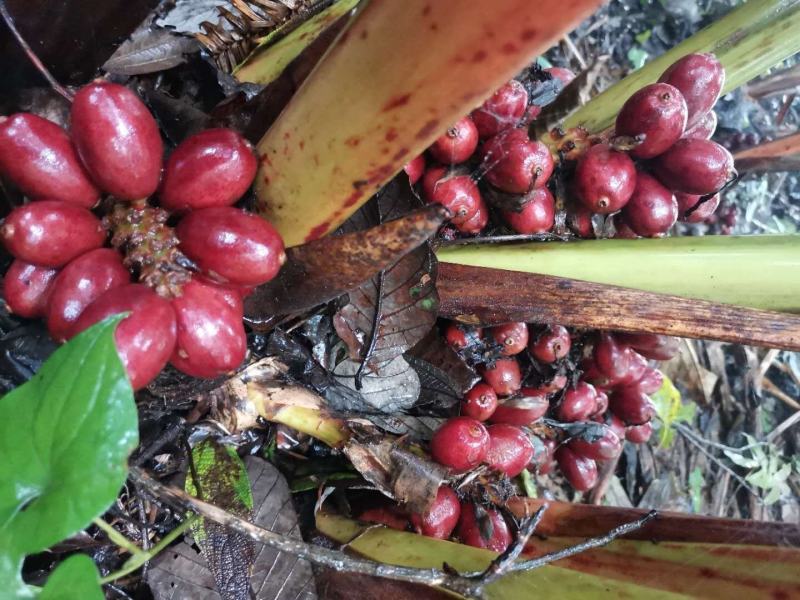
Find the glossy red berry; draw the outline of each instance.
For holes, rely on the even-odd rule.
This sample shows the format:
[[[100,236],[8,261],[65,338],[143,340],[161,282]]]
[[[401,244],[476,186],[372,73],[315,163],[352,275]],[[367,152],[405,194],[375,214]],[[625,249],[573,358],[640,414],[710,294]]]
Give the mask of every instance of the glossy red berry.
[[[14,257],[37,265],[51,267],[60,267],[89,250],[102,246],[107,236],[100,221],[87,209],[70,203],[59,201],[43,200],[16,207],[5,219],[0,230],[0,236],[6,248]]]
[[[515,477],[527,466],[534,454],[533,446],[528,437],[521,429],[512,425],[504,424],[494,424],[487,428],[490,439],[489,450],[486,457],[486,463],[492,468],[503,473],[509,477]]]
[[[445,339],[449,346],[456,350],[460,350],[465,348],[469,345],[482,338],[483,334],[483,329],[467,325],[454,322],[450,322],[446,327],[444,333]]]
[[[609,404],[609,400],[608,396],[606,392],[596,388],[596,403],[595,410],[590,417],[600,416],[604,415],[608,408]]]
[[[556,450],[555,455],[557,464],[567,480],[575,490],[582,492],[588,491],[596,485],[598,476],[597,466],[594,460],[579,455],[566,446],[561,446]]]
[[[680,192],[676,192],[675,196],[678,203],[679,220],[691,223],[699,223],[704,221],[711,217],[719,206],[721,198],[720,194],[716,194],[709,198],[703,200],[703,196],[691,194],[687,194]]]
[[[686,138],[703,139],[707,140],[711,139],[717,128],[718,120],[716,113],[712,110],[707,113],[698,119],[696,123],[687,129],[682,137]]]
[[[569,354],[571,347],[571,338],[568,330],[564,327],[559,325],[549,327],[532,339],[529,345],[529,350],[533,357],[541,362],[548,363],[552,363],[565,357]]]
[[[107,290],[124,285],[130,281],[130,273],[123,264],[122,256],[113,249],[99,248],[90,251],[75,259],[62,269],[53,281],[46,312],[46,323],[49,332],[56,341],[63,342],[76,334],[75,325],[84,310]]]
[[[468,175],[448,174],[444,167],[432,167],[427,170],[423,177],[423,192],[427,201],[431,203],[437,203],[444,206],[452,213],[451,222],[455,225],[463,224],[473,217],[482,203],[480,193],[476,184]]]
[[[487,549],[501,554],[512,543],[512,536],[507,524],[501,513],[491,508],[480,509],[470,502],[464,502],[461,507],[461,512],[458,527],[458,535],[462,543],[475,547]],[[480,516],[475,514],[480,511]]]
[[[183,286],[182,295],[171,300],[176,315],[177,331],[177,339],[176,348],[170,361],[176,368],[189,375],[202,378],[212,378],[223,374],[239,366],[246,354],[246,337],[242,321],[242,313],[232,308],[224,292],[215,287],[193,279]]]
[[[694,124],[712,109],[720,95],[725,81],[725,71],[722,65],[712,53],[693,53],[685,56],[674,63],[662,74],[658,81],[672,85],[680,91],[684,98],[687,106],[689,126]]]
[[[629,346],[647,358],[657,360],[668,360],[674,357],[679,351],[679,339],[675,337],[650,333],[617,333],[613,335],[619,342]]]
[[[624,422],[620,418],[613,414],[610,414],[607,419],[606,424],[617,436],[620,439],[624,439],[626,436],[626,427]]]
[[[430,146],[428,150],[433,158],[442,164],[457,164],[468,160],[478,146],[478,131],[471,118],[467,116],[462,118],[452,126]]]
[[[656,393],[663,386],[663,375],[659,370],[652,368],[647,368],[642,378],[635,384],[642,393],[649,395]]]
[[[583,206],[592,213],[608,214],[616,212],[624,207],[634,192],[637,175],[635,165],[627,154],[614,150],[608,144],[597,144],[588,149],[578,162],[575,173],[575,191]]]
[[[486,169],[486,180],[497,188],[505,192],[519,194],[527,193],[531,188],[545,186],[555,168],[553,158],[547,146],[535,140],[531,140],[523,129],[511,129],[502,132],[487,140],[482,148],[483,164]]]
[[[466,471],[483,462],[489,449],[489,435],[484,425],[475,419],[461,416],[449,419],[435,432],[430,442],[431,454],[435,461],[457,471]]]
[[[210,279],[202,275],[194,275],[193,277],[199,282],[208,285],[220,291],[227,304],[234,310],[238,312],[243,312],[243,300],[249,293],[252,288],[245,286],[237,286],[234,284],[223,284]]]
[[[500,423],[519,426],[529,425],[544,416],[549,408],[549,401],[545,393],[535,388],[521,388],[519,396],[499,402],[494,412],[489,420],[493,423]]]
[[[622,210],[622,216],[625,222],[638,235],[644,237],[656,237],[663,236],[674,225],[678,217],[678,203],[671,191],[666,188],[655,178],[644,172],[637,173],[636,187],[633,194]]]
[[[521,322],[515,322],[494,326],[488,330],[496,343],[502,346],[502,354],[508,356],[516,355],[523,351],[528,343],[528,329],[526,324]]]
[[[492,387],[485,383],[478,383],[466,393],[461,405],[461,414],[479,421],[485,421],[491,417],[497,407],[498,401],[497,396]]]
[[[495,135],[500,132],[514,127],[518,124],[525,114],[528,102],[528,95],[524,86],[518,80],[511,80],[500,88],[476,110],[472,114],[472,118],[481,138],[487,138]]]
[[[370,523],[378,523],[399,531],[406,531],[408,523],[408,518],[398,507],[391,505],[369,508],[358,515],[358,520]]]
[[[514,394],[520,389],[521,383],[521,374],[518,362],[513,358],[498,359],[493,366],[484,365],[480,370],[481,374],[484,379],[495,391],[500,396],[505,396]]]
[[[622,443],[620,437],[609,427],[603,426],[603,434],[589,439],[579,436],[569,441],[568,446],[571,451],[580,456],[594,460],[609,460],[618,456],[622,451]]]
[[[616,119],[616,135],[638,137],[643,141],[629,152],[632,156],[643,159],[658,156],[672,146],[683,135],[687,122],[687,105],[680,91],[671,85],[664,83],[655,83],[644,87],[635,93],[625,102]]]
[[[560,421],[567,422],[583,421],[588,419],[596,410],[596,390],[593,385],[580,380],[575,386],[567,389],[557,409],[557,416]]]
[[[163,146],[157,124],[148,109],[134,92],[124,86],[104,81],[97,80],[81,88],[75,96],[71,111],[71,136],[81,159],[96,184],[104,191],[121,199],[131,200],[149,197],[155,192],[160,179],[163,154]]]
[[[243,196],[254,179],[258,164],[251,144],[237,132],[224,128],[216,128],[199,132],[180,143],[171,154],[166,163],[159,196],[161,206],[167,210],[177,212],[211,207],[230,206]]]
[[[736,176],[733,158],[728,150],[712,141],[699,139],[681,139],[654,161],[653,168],[656,175],[663,184],[672,190],[692,194],[703,195],[715,193]]]
[[[489,208],[481,197],[475,214],[463,223],[455,225],[459,232],[470,235],[477,235],[486,227],[489,221]]]
[[[449,538],[459,521],[461,506],[456,494],[448,485],[441,485],[433,504],[429,510],[422,514],[412,513],[410,517],[412,525],[417,533],[438,539],[445,539]]]
[[[93,207],[99,201],[99,191],[91,181],[79,159],[66,132],[62,128],[48,120],[29,113],[19,113],[6,117],[0,116],[0,172],[7,177],[27,196],[33,200],[45,198],[67,202],[87,208]]]
[[[166,365],[175,348],[176,338],[176,324],[174,311],[169,301],[159,296],[149,288],[140,284],[127,284],[110,289],[100,296],[84,310],[74,327],[74,335],[109,316],[127,312],[131,314],[120,322],[115,331],[115,344],[134,390],[141,389],[150,383]]]
[[[636,382],[642,377],[647,366],[646,360],[629,347],[619,342],[615,337],[608,333],[602,333],[595,345],[592,356],[599,373],[607,378],[607,382],[601,385],[610,386]]]
[[[616,387],[610,397],[610,408],[611,412],[622,420],[627,425],[640,425],[649,422],[655,414],[655,408],[649,397],[640,390],[637,385]]]
[[[421,154],[412,160],[404,166],[404,170],[408,176],[410,184],[413,185],[421,178],[425,169],[425,160],[424,155]]]
[[[518,211],[511,210],[503,211],[503,218],[516,233],[523,234],[535,234],[549,232],[555,223],[555,201],[550,191],[545,187],[533,189],[525,195],[524,202]]]
[[[625,430],[625,439],[635,444],[639,444],[646,443],[650,438],[652,434],[652,424],[648,422],[644,424],[631,426]]]
[[[58,271],[52,268],[37,266],[15,258],[2,281],[3,296],[10,312],[25,318],[36,318],[44,316],[53,281]]]

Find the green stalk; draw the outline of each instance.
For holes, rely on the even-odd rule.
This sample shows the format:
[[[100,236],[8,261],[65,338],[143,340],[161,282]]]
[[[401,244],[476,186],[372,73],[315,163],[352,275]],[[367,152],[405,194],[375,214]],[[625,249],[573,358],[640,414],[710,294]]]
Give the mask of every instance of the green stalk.
[[[667,67],[684,55],[695,52],[714,52],[726,69],[726,79],[723,94],[736,88],[800,51],[800,0],[750,0],[664,54],[650,62],[590,101],[567,118],[564,124],[567,128],[582,126],[592,133],[597,133],[611,126],[623,103],[636,91],[645,85],[655,82]]]
[[[627,240],[586,240],[567,243],[555,242],[508,245],[476,245],[444,247],[437,251],[437,260],[458,264],[550,275],[767,310],[800,312],[800,236],[761,236],[714,236]]]

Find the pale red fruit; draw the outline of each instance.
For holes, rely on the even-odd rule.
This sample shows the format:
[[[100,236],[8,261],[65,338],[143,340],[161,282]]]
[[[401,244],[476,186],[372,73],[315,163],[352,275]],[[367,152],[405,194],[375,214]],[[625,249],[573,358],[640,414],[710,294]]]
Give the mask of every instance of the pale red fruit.
[[[481,374],[484,379],[495,391],[500,396],[505,396],[513,394],[519,390],[521,385],[521,374],[518,362],[515,358],[496,359],[494,366],[485,365],[479,369]]]
[[[492,327],[489,331],[495,342],[502,346],[502,354],[509,356],[518,354],[524,350],[528,342],[528,329],[526,324],[521,322],[508,323]]]
[[[703,116],[699,118],[695,124],[687,129],[682,137],[684,138],[707,139],[705,140],[711,139],[717,128],[718,120],[716,113],[714,111],[710,111]]]
[[[472,114],[473,121],[481,138],[487,138],[507,129],[515,127],[525,114],[528,102],[528,95],[526,89],[519,81],[511,80],[500,88],[476,110]]]
[[[440,486],[433,504],[429,510],[422,514],[411,513],[410,519],[412,524],[417,533],[438,539],[445,539],[449,538],[459,521],[461,506],[456,493],[447,485]]]
[[[668,360],[674,357],[679,351],[679,338],[669,336],[650,333],[615,333],[614,337],[621,343],[628,345],[639,353],[648,358],[656,360]]]
[[[483,462],[486,457],[489,447],[489,435],[484,425],[475,419],[461,416],[449,419],[439,427],[433,436],[430,443],[431,455],[436,462],[458,471],[466,471]]]
[[[543,70],[548,73],[560,81],[565,87],[575,79],[576,75],[571,69],[560,67],[550,67]]]
[[[486,458],[486,462],[490,467],[503,473],[509,477],[516,477],[527,466],[534,454],[534,449],[527,435],[520,428],[506,424],[493,424],[487,428],[490,439],[489,449]]]
[[[427,149],[434,159],[444,164],[457,164],[468,160],[478,146],[478,131],[471,118],[467,116],[462,118],[453,125]]]
[[[474,340],[483,338],[483,329],[454,322],[449,322],[445,329],[444,336],[446,341],[453,349],[460,350],[468,346]]]
[[[36,318],[44,316],[53,281],[57,273],[57,269],[37,266],[15,258],[2,281],[3,296],[10,312],[25,318]]]
[[[419,155],[404,166],[404,170],[408,176],[410,184],[413,185],[421,178],[425,169],[425,160],[424,155]]]
[[[533,357],[539,361],[546,363],[552,363],[565,357],[569,354],[571,347],[571,338],[568,330],[564,327],[560,325],[550,326],[530,341],[529,350]]]
[[[545,187],[535,188],[526,194],[524,201],[519,211],[509,210],[503,211],[503,218],[516,233],[523,234],[535,234],[549,232],[555,223],[555,201],[550,191]]]
[[[479,421],[485,421],[491,417],[497,407],[498,400],[495,392],[492,387],[485,383],[478,383],[466,393],[461,405],[461,414]]]
[[[482,198],[480,198],[478,208],[473,216],[461,224],[455,224],[456,229],[462,233],[470,235],[477,235],[486,227],[489,221],[489,208]]]

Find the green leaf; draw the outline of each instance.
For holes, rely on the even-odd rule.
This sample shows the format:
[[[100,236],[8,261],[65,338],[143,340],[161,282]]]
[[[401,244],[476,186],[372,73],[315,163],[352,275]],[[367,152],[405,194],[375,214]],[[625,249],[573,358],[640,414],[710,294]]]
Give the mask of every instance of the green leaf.
[[[662,386],[651,397],[660,421],[655,423],[659,433],[659,447],[668,448],[672,444],[675,433],[672,424],[680,421],[691,422],[694,418],[696,407],[693,403],[683,404],[681,400],[681,396],[679,391],[668,377],[664,374]]]
[[[702,472],[699,467],[695,467],[690,474],[688,479],[690,496],[691,497],[693,512],[698,513],[702,510],[704,501],[703,496],[703,488],[705,485],[705,480]]]
[[[126,458],[138,442],[137,415],[131,388],[113,342],[114,329],[122,316],[110,317],[80,334],[53,354],[31,380],[0,399],[0,555],[18,556],[38,552],[81,530],[113,502],[127,475]]]
[[[758,467],[760,464],[758,460],[752,458],[748,458],[737,452],[732,451],[728,450],[723,450],[723,453],[735,464],[744,468],[750,469]]]
[[[103,600],[104,595],[99,582],[98,572],[91,558],[82,554],[76,554],[63,561],[50,576],[40,595],[38,600]]]
[[[638,47],[633,47],[627,52],[627,57],[635,71],[643,67],[647,60],[649,56],[648,52]]]

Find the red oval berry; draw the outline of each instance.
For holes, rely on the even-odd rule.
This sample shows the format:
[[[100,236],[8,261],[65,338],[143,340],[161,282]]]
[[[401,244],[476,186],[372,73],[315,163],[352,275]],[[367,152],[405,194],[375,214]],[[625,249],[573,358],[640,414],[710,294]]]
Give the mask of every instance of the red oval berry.
[[[116,347],[134,390],[141,389],[150,383],[166,365],[175,348],[176,338],[176,324],[174,311],[169,301],[162,298],[146,286],[139,284],[126,284],[106,291],[85,309],[75,324],[73,333],[77,334],[105,318],[116,314],[130,312],[128,316],[120,322],[115,331],[114,338]]]
[[[544,233],[551,230],[555,221],[555,201],[549,190],[545,187],[533,189],[525,195],[522,206],[519,211],[508,210],[503,212],[503,217],[508,224],[517,234],[531,234]]]
[[[3,296],[10,312],[25,318],[36,318],[44,316],[53,281],[58,271],[52,268],[37,266],[15,258],[2,281],[3,291]]]
[[[616,434],[619,439],[622,439],[626,437],[626,427],[624,422],[620,418],[613,414],[610,414],[605,424]]]
[[[212,207],[229,206],[235,203],[249,188],[255,176],[258,164],[250,143],[235,131],[223,127],[200,132],[186,139],[175,148],[165,165],[163,181],[159,193],[161,207],[171,211],[183,211]]]
[[[736,175],[733,158],[725,148],[714,142],[700,139],[681,139],[662,155],[657,158],[653,165],[655,173],[661,182],[670,189],[684,193],[701,195],[714,194]]]
[[[584,492],[589,490],[594,487],[597,482],[598,474],[596,462],[592,459],[580,456],[567,447],[562,445],[556,450],[555,455],[557,463],[560,469],[569,483],[578,491]]]
[[[568,388],[563,397],[557,409],[557,416],[560,421],[566,422],[583,421],[588,419],[596,410],[596,390],[593,385],[580,380],[573,388]]]
[[[722,65],[712,53],[693,53],[685,56],[674,63],[660,76],[659,81],[672,85],[679,90],[685,99],[688,113],[688,122],[691,126],[711,110],[719,97],[725,81],[725,71]]]
[[[404,170],[408,176],[410,184],[413,185],[421,178],[425,169],[425,160],[424,155],[419,155],[404,166]]]
[[[703,200],[703,196],[691,194],[687,194],[680,192],[676,192],[675,196],[678,203],[679,219],[684,222],[695,223],[703,222],[713,215],[720,203],[721,197],[718,193],[709,198]]]
[[[596,392],[596,405],[595,410],[590,417],[601,416],[608,410],[609,402],[608,394],[604,391],[597,389]]]
[[[407,529],[408,519],[404,513],[397,507],[393,505],[388,505],[372,508],[364,511],[358,515],[358,519],[365,522],[381,524],[399,531],[404,531]]]
[[[479,204],[475,214],[463,223],[455,225],[459,232],[470,235],[477,235],[487,226],[489,219],[489,208],[481,197]]]
[[[603,426],[603,434],[592,439],[587,439],[579,436],[569,441],[568,445],[569,449],[579,456],[595,460],[610,460],[617,457],[622,451],[622,442],[615,432],[609,427]]]
[[[661,388],[663,384],[663,375],[659,370],[652,368],[647,368],[642,378],[635,384],[641,392],[648,395],[653,394]]]
[[[571,207],[567,215],[567,224],[572,232],[582,238],[593,239],[595,236],[592,220],[592,212],[582,205]]]
[[[427,170],[423,178],[423,192],[427,201],[431,203],[437,203],[444,206],[452,213],[451,222],[455,225],[463,224],[473,217],[482,203],[481,195],[477,186],[468,175],[447,174],[447,170],[443,167],[432,167]]]
[[[541,362],[548,363],[552,363],[567,356],[571,348],[571,338],[568,330],[564,327],[559,325],[549,327],[532,340],[529,346],[529,350],[534,357]]]
[[[599,338],[593,350],[593,359],[598,370],[608,381],[602,385],[613,386],[637,381],[642,377],[647,366],[646,360],[640,355],[627,346],[620,343],[612,334],[602,333]]]
[[[429,510],[422,514],[411,513],[410,520],[416,532],[429,537],[440,539],[445,539],[449,538],[459,521],[461,507],[456,493],[447,485],[440,486],[433,504]]]
[[[93,207],[99,201],[99,191],[91,181],[79,159],[66,132],[56,124],[30,113],[18,113],[7,117],[0,117],[0,172],[6,176],[27,196],[33,200],[45,198],[67,202],[87,208]]]
[[[61,342],[71,338],[76,334],[75,325],[84,310],[88,306],[108,290],[129,283],[130,273],[123,264],[121,255],[113,249],[105,248],[98,248],[82,255],[71,262],[62,269],[53,281],[46,313],[47,328],[54,339]]]
[[[176,348],[170,360],[174,367],[193,377],[212,378],[221,375],[239,366],[246,354],[246,337],[242,321],[242,313],[233,309],[223,291],[193,279],[183,286],[182,295],[171,300],[176,315],[177,331],[177,339]]]
[[[637,175],[635,165],[627,154],[614,150],[606,144],[597,144],[588,149],[578,162],[575,173],[575,192],[585,208],[593,213],[610,214],[618,211],[624,207],[634,192]]]
[[[0,230],[0,236],[6,248],[14,257],[37,265],[49,267],[60,267],[88,251],[103,245],[106,235],[101,223],[88,209],[70,203],[59,201],[42,200],[17,207],[6,217]]]
[[[655,178],[640,171],[637,176],[636,185],[633,195],[622,210],[622,216],[625,222],[637,235],[644,237],[656,237],[664,235],[676,222],[678,217],[678,204],[674,195]]]
[[[534,454],[534,449],[527,435],[516,426],[505,424],[494,424],[487,428],[490,439],[489,449],[486,458],[486,462],[490,467],[503,473],[509,477],[515,477],[527,466]]]
[[[505,400],[499,403],[489,420],[493,423],[501,423],[519,426],[529,425],[544,416],[549,408],[549,401],[546,394],[535,388],[521,388],[520,396]]]
[[[718,120],[716,113],[714,111],[710,111],[699,118],[695,124],[688,128],[682,137],[686,138],[703,139],[707,140],[711,139],[717,128]]]
[[[202,275],[194,275],[193,277],[198,281],[212,287],[220,292],[222,297],[231,308],[235,311],[243,313],[243,300],[246,295],[242,290],[251,289],[241,286],[237,286],[234,284],[222,284],[212,280]]]
[[[625,430],[625,439],[635,444],[639,444],[646,443],[650,438],[652,434],[652,424],[648,422],[644,424],[631,426]]]
[[[611,412],[622,420],[627,425],[640,425],[649,422],[655,414],[655,408],[649,397],[640,390],[637,385],[617,387],[610,396],[610,408]]]
[[[466,471],[478,465],[485,459],[489,446],[489,436],[485,427],[477,420],[467,417],[454,417],[443,423],[434,434],[430,442],[431,454],[434,460],[443,465],[458,471]]]
[[[462,415],[481,421],[487,420],[494,413],[498,403],[497,396],[493,389],[487,383],[479,383],[474,386],[466,393],[461,405],[461,411]]]
[[[525,114],[528,102],[528,94],[523,85],[518,81],[512,79],[500,88],[477,109],[472,114],[472,118],[481,138],[487,138],[507,129],[515,127]]]
[[[494,366],[483,366],[480,370],[481,374],[484,379],[495,391],[500,396],[505,396],[513,394],[519,390],[521,385],[521,374],[518,362],[513,358],[495,360]]]
[[[679,339],[675,337],[649,333],[616,333],[615,336],[620,342],[629,346],[647,358],[657,360],[668,360],[674,357],[677,353],[679,349]]]
[[[523,351],[528,343],[528,329],[526,324],[521,322],[508,323],[492,327],[489,330],[495,342],[502,346],[501,354],[508,356],[515,355]]]
[[[680,91],[673,86],[665,83],[655,83],[644,87],[632,95],[625,103],[617,116],[615,129],[617,135],[641,137],[642,142],[630,151],[631,156],[642,159],[655,157],[666,151],[683,135],[687,122],[687,105]]]
[[[193,211],[182,218],[175,229],[180,242],[181,250],[214,280],[242,285],[260,285],[274,279],[285,259],[283,242],[276,230],[263,218],[232,207],[213,207]]]
[[[512,536],[504,517],[497,511],[491,508],[480,509],[470,502],[464,502],[461,507],[461,512],[458,527],[458,535],[462,543],[475,547],[486,549],[499,553],[505,551],[512,541]],[[480,510],[480,518],[475,514]]]
[[[121,85],[99,80],[82,87],[75,96],[71,111],[71,134],[80,158],[96,184],[104,191],[122,199],[131,200],[149,197],[156,191],[160,178],[163,154],[163,146],[157,124],[147,108],[133,91]]]
[[[454,164],[463,162],[469,159],[477,147],[478,143],[478,132],[471,118],[467,116],[460,119],[432,144],[428,150],[434,159],[445,164]]]
[[[555,168],[553,158],[547,146],[535,140],[531,140],[523,129],[510,129],[502,132],[486,141],[482,149],[483,163],[487,170],[485,176],[487,181],[502,191],[519,194],[526,193],[532,188],[545,186]]]
[[[483,335],[482,329],[454,322],[449,322],[446,328],[444,335],[446,341],[454,350],[461,350],[481,339]]]

